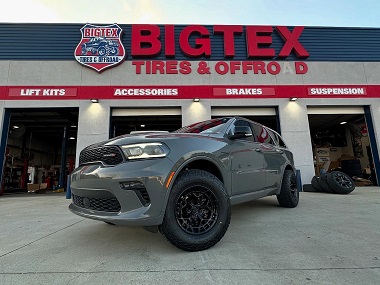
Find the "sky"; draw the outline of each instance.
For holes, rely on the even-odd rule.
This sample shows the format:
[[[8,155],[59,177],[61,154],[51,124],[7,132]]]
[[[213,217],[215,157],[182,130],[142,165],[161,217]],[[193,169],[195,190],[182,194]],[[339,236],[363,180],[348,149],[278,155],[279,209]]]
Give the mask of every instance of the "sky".
[[[124,24],[197,24],[212,25],[216,24],[269,25],[306,26],[351,27],[380,27],[380,0],[374,0],[244,0],[236,0],[230,1],[222,0],[116,0],[1,0],[0,23],[61,23]]]

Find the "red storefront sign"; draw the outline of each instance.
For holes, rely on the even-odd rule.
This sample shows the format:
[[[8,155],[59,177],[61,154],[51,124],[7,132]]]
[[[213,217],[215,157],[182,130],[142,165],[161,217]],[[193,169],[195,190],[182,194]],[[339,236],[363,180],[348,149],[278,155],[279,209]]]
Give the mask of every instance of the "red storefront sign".
[[[74,52],[75,59],[81,64],[100,72],[106,69],[119,64],[124,60],[126,53],[123,45],[121,41],[123,30],[116,24],[105,26],[99,26],[90,24],[86,24],[81,30],[82,37]]]
[[[270,96],[275,95],[275,88],[267,88],[263,87],[263,88],[252,87],[244,88],[231,87],[229,88],[213,88],[213,95],[218,96],[228,96],[233,97],[237,95],[254,96]]]
[[[117,100],[134,99],[191,99],[195,98],[208,99],[254,98],[258,99],[267,98],[289,98],[293,97],[304,98],[380,98],[380,85],[332,85],[328,86],[308,85],[243,85],[179,85],[175,86],[16,86],[0,87],[0,100],[84,100],[96,98],[99,99],[113,99]]]
[[[167,74],[179,72],[188,75],[191,71],[190,62],[185,60],[180,62],[175,61],[178,46],[182,54],[192,59],[212,57],[213,40],[223,40],[224,58],[233,59],[236,55],[235,43],[236,37],[244,37],[246,46],[245,55],[246,59],[285,59],[293,53],[297,59],[305,59],[309,57],[309,53],[299,40],[304,29],[303,25],[290,29],[284,26],[264,26],[222,25],[215,25],[212,32],[207,27],[200,25],[190,25],[182,27],[179,33],[174,25],[165,25],[162,31],[160,26],[149,24],[137,24],[131,25],[131,33],[124,33],[131,36],[127,40],[130,44],[130,51],[126,51],[121,40],[123,30],[116,24],[101,26],[87,24],[81,28],[82,38],[74,52],[75,58],[80,64],[94,69],[100,72],[105,69],[121,63],[128,52],[134,59],[143,58],[153,58],[163,54],[168,59],[172,61],[165,66]],[[283,40],[281,48],[277,51],[272,46],[274,33]],[[140,70],[145,63],[149,69],[148,62],[140,61],[134,61],[136,68],[136,74],[140,74]],[[274,74],[279,70],[278,63],[272,62],[272,67],[267,68],[268,72]],[[216,73],[225,74],[227,66],[218,66]],[[249,63],[241,68],[255,70],[259,69],[254,62],[250,68]],[[206,67],[200,74],[209,74]],[[203,63],[198,68],[203,69]],[[164,68],[155,66],[151,68]]]
[[[138,61],[132,61],[131,64],[135,70],[135,74],[184,74],[197,73],[201,75],[208,74],[217,74],[221,75],[232,74],[250,75],[265,74],[275,75],[286,72],[289,72],[297,75],[302,74],[306,74],[308,70],[307,63],[298,61],[290,63],[288,62],[281,62],[271,61],[267,62],[261,61],[216,61],[213,66],[208,62],[204,61],[196,62],[185,61],[165,60],[167,61],[158,60],[146,61],[140,60]]]
[[[223,37],[224,49],[224,57],[235,57],[235,35],[239,35],[245,33],[247,49],[247,58],[272,58],[277,56],[279,58],[286,58],[293,52],[299,58],[305,58],[309,57],[309,53],[298,40],[301,35],[304,28],[303,26],[294,27],[291,32],[286,26],[277,26],[274,28],[271,26],[246,26],[244,31],[244,25],[235,25],[231,26],[225,25],[214,25],[214,34]],[[166,57],[173,57],[176,55],[175,48],[176,42],[174,30],[174,25],[165,25],[163,35],[161,32],[160,27],[156,25],[140,24],[132,25],[131,44],[131,55],[134,57],[154,57],[164,52]],[[211,33],[207,28],[201,25],[190,25],[184,27],[181,31],[178,39],[180,50],[187,56],[193,58],[204,56],[209,57],[212,53]],[[273,33],[276,33],[283,39],[284,43],[280,51],[276,54],[275,49],[270,47]],[[195,47],[191,45],[189,40],[191,36],[196,36],[195,43]]]
[[[115,88],[114,91],[114,96],[138,96],[136,97],[143,96],[149,96],[153,97],[162,96],[178,96],[178,88],[146,88],[134,87],[131,87],[127,88]]]
[[[348,87],[348,86],[343,87],[333,86],[321,86],[317,87],[312,87],[308,88],[308,95],[314,95],[318,96],[323,95],[367,95],[367,91],[365,87],[360,87],[352,86]]]
[[[22,97],[26,98],[27,97],[36,97],[44,99],[44,98],[51,97],[53,97],[48,99],[59,99],[63,97],[70,97],[77,96],[77,88],[59,87],[20,87],[11,87],[8,92],[8,96]]]

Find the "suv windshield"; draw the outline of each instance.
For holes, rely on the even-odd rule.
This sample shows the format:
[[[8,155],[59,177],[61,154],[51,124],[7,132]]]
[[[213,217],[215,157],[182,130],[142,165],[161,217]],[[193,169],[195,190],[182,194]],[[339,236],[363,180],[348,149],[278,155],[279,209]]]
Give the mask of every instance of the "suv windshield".
[[[219,118],[217,119],[216,119],[200,122],[187,126],[186,126],[175,131],[173,132],[176,133],[215,133],[220,132],[220,130],[224,128],[225,124],[231,119],[229,118]]]

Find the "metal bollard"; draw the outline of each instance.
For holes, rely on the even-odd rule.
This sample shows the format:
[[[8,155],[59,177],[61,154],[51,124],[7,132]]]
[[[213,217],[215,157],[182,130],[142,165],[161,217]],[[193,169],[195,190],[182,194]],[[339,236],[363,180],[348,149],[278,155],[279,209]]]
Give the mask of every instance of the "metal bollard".
[[[298,192],[302,192],[303,190],[301,178],[301,174],[300,170],[296,170],[296,179]]]
[[[67,175],[66,194],[66,199],[71,199],[71,191],[70,182],[71,178],[70,180],[70,175]]]

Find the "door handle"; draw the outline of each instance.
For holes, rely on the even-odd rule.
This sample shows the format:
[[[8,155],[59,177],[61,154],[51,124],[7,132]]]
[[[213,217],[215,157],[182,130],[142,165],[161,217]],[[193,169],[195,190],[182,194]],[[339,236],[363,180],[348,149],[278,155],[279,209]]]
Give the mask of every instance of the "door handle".
[[[261,152],[263,151],[259,148],[255,148],[255,151],[257,152]]]
[[[285,153],[281,150],[278,150],[278,148],[276,151],[281,154]]]

